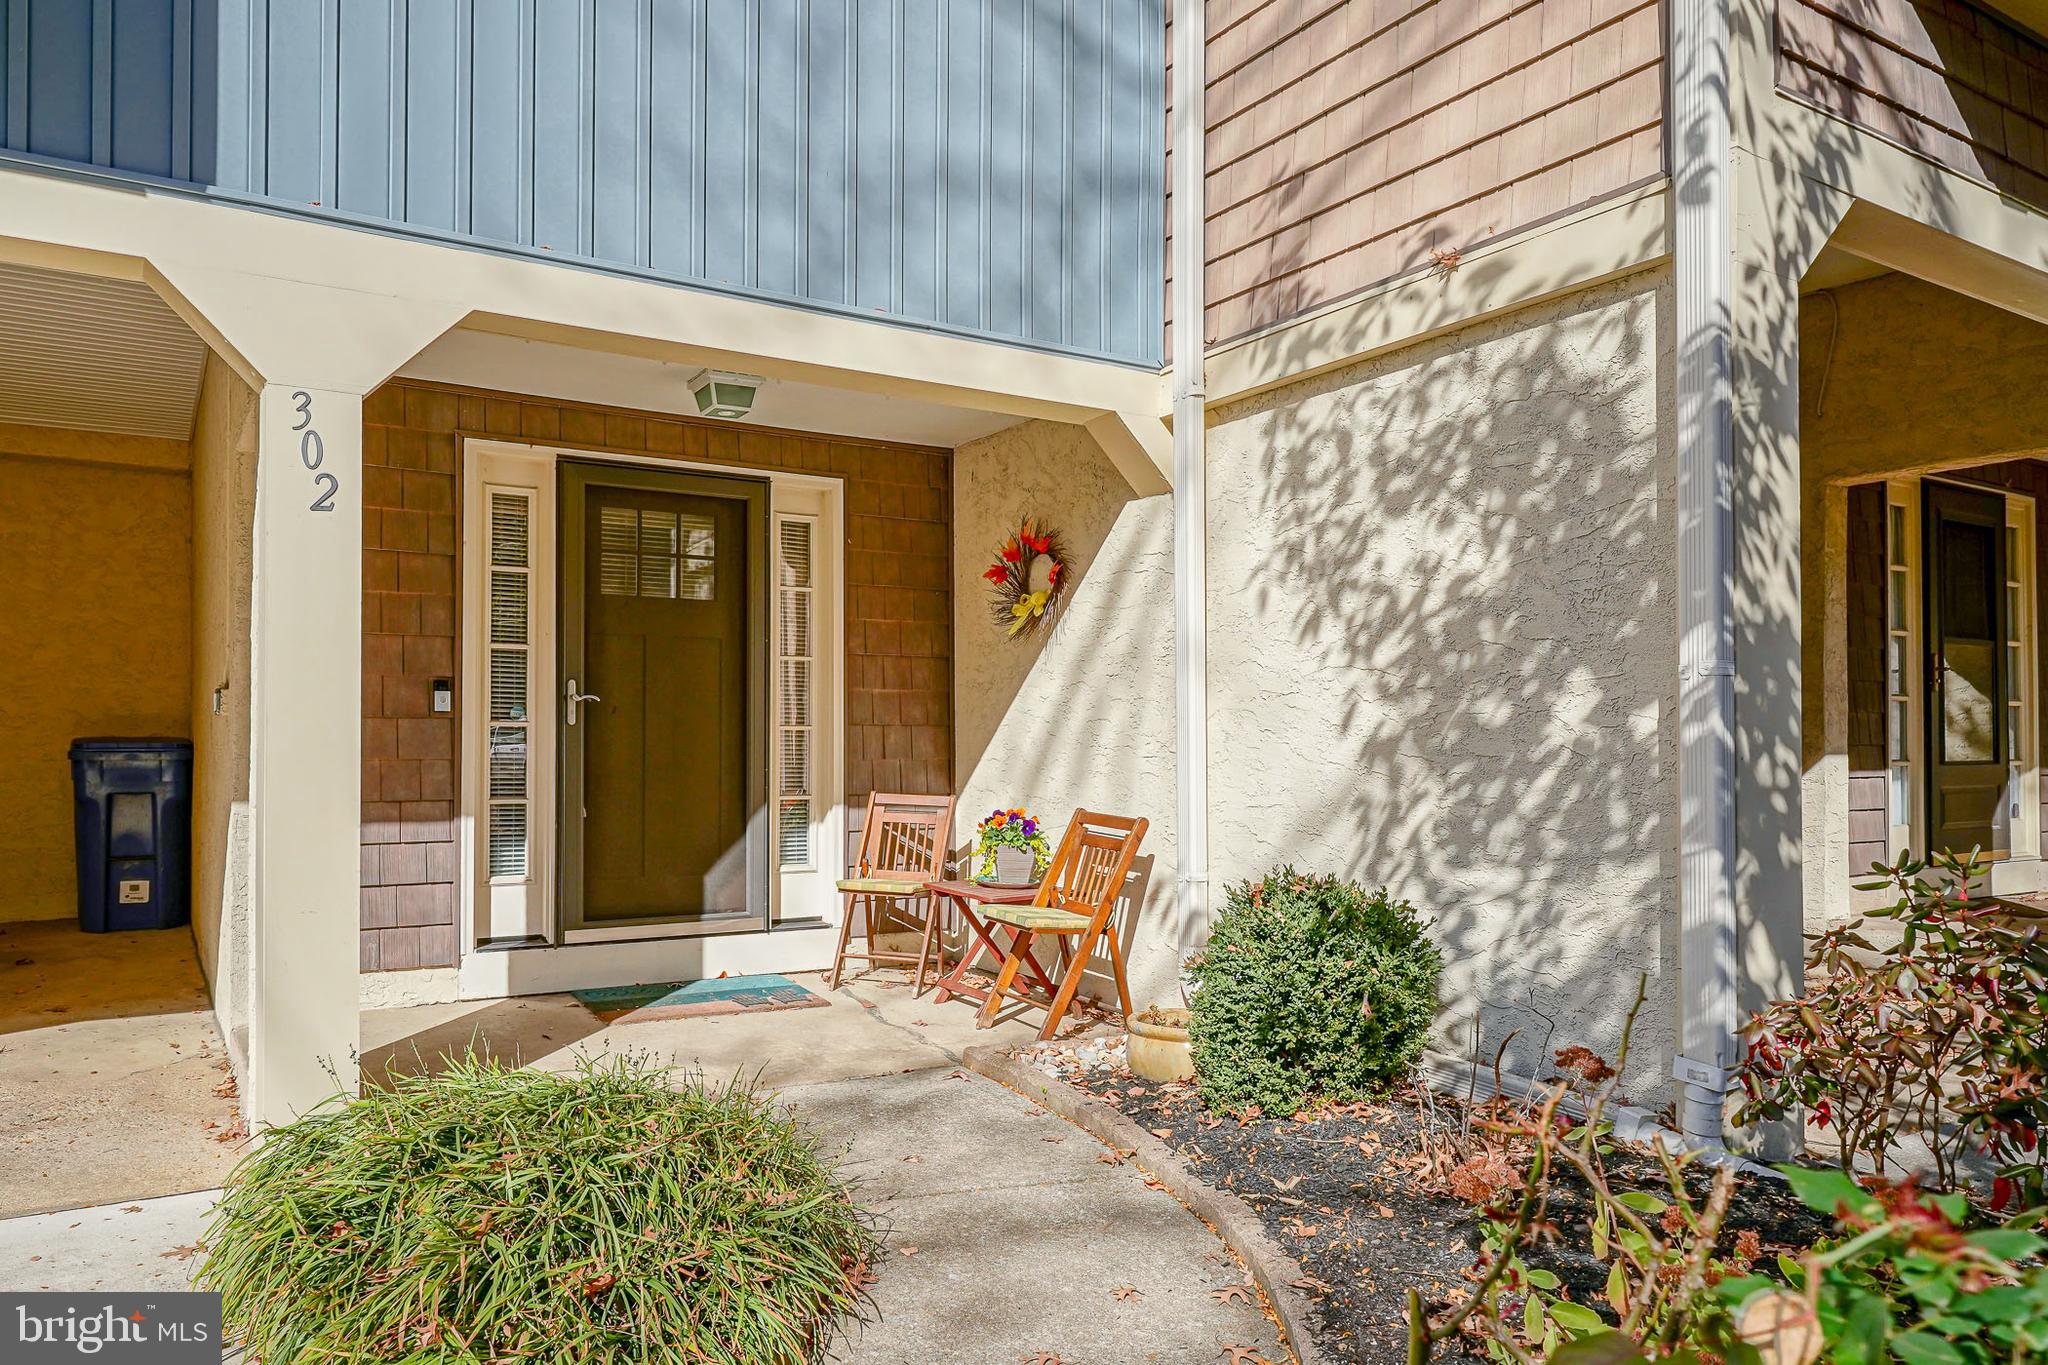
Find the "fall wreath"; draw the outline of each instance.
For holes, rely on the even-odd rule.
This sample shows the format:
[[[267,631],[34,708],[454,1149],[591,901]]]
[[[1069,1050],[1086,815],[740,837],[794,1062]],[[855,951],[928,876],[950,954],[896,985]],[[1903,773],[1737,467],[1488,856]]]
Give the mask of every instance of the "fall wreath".
[[[1019,530],[999,545],[996,556],[982,575],[991,585],[991,614],[995,625],[1011,638],[1025,635],[1050,625],[1056,619],[1066,583],[1067,571],[1063,548],[1056,533],[1025,519]]]

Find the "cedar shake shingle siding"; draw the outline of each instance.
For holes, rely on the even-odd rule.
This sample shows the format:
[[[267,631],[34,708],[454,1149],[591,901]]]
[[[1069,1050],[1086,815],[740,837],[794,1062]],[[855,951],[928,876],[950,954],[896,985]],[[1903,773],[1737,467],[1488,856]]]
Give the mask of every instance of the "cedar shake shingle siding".
[[[2048,207],[2048,46],[2038,37],[1985,10],[1958,0],[1779,0],[1779,89],[2038,207]]]
[[[950,454],[940,449],[880,444],[394,381],[365,400],[363,759],[360,965],[364,971],[455,965],[457,953],[457,848],[454,827],[460,789],[459,454],[463,437],[478,436],[620,454],[665,456],[697,463],[837,476],[845,481],[846,802],[854,825],[870,790],[945,792],[952,789],[951,673]],[[431,715],[431,680],[458,679],[455,713]]]
[[[1208,339],[1217,343],[1264,328],[1434,262],[1433,252],[1461,251],[1662,175],[1663,31],[1657,0],[1274,0],[1252,4],[1216,2],[1209,5],[1208,176]]]

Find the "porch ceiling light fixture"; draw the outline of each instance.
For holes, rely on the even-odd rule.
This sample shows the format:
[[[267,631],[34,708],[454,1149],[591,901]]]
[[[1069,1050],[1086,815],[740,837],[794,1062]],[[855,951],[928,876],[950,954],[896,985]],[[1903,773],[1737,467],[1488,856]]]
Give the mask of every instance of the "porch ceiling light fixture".
[[[701,415],[721,419],[735,419],[747,417],[754,405],[758,391],[766,382],[765,377],[708,369],[698,373],[688,383]]]

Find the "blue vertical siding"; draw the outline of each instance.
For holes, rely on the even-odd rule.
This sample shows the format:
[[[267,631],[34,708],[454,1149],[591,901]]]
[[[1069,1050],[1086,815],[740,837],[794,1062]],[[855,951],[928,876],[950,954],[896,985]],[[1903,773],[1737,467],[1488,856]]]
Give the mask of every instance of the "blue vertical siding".
[[[0,0],[0,151],[191,184],[218,195],[788,300],[1137,363],[1158,363],[1162,329],[1164,0]]]

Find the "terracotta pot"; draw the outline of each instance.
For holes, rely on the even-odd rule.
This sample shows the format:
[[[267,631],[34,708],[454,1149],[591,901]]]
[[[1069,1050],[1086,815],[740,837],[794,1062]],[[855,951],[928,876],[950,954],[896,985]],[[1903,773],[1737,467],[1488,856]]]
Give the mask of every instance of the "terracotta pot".
[[[1127,1018],[1127,1059],[1130,1069],[1143,1078],[1160,1083],[1192,1079],[1194,1073],[1188,1024],[1190,1012],[1183,1008],[1147,1010],[1148,1017]]]

